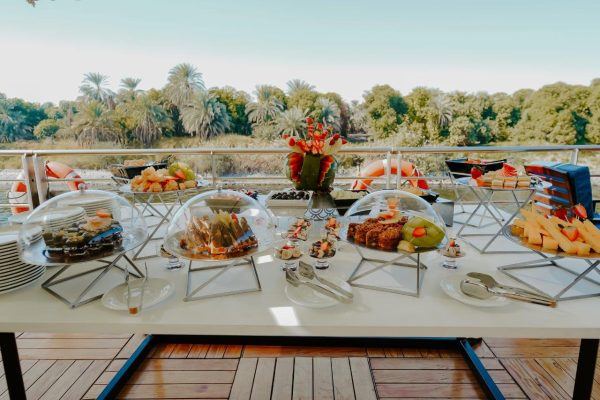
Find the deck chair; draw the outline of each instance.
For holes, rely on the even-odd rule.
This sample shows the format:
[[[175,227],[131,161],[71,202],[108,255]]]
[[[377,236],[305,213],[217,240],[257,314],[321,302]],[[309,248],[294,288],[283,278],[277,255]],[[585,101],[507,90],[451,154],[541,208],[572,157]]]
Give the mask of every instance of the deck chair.
[[[580,165],[546,162],[537,162],[524,166],[527,173],[534,176],[538,176],[542,180],[551,184],[543,189],[538,190],[534,196],[533,201],[535,208],[544,214],[552,214],[555,209],[561,207],[569,208],[577,204],[581,204],[585,207],[589,219],[596,225],[600,225],[600,214],[596,213],[596,206],[600,200],[593,200],[592,195],[592,189],[590,172],[587,166]]]

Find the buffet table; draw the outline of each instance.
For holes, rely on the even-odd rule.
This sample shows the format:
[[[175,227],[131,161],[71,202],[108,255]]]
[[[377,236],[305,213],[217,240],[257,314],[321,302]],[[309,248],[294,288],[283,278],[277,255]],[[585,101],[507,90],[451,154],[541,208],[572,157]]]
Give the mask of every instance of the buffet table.
[[[537,255],[480,255],[473,252],[461,260],[459,269],[454,271],[441,268],[439,254],[433,253],[424,256],[428,269],[419,298],[384,292],[354,288],[354,301],[350,304],[339,304],[331,308],[313,309],[294,304],[284,295],[285,279],[280,260],[274,260],[269,251],[254,256],[263,291],[183,303],[186,292],[186,272],[182,270],[168,271],[161,259],[148,260],[150,277],[163,277],[175,283],[175,294],[159,306],[145,309],[138,317],[106,309],[99,301],[74,309],[69,309],[37,285],[0,297],[0,332],[7,332],[0,336],[7,379],[15,400],[23,390],[13,332],[82,332],[105,333],[152,333],[107,388],[102,398],[112,398],[154,344],[166,335],[166,340],[195,341],[190,335],[201,335],[200,340],[227,340],[239,343],[255,340],[265,343],[291,343],[295,340],[311,341],[312,345],[342,343],[342,339],[333,342],[324,338],[338,338],[376,346],[384,340],[389,344],[406,345],[400,338],[523,337],[550,338],[583,338],[576,380],[575,398],[584,398],[591,391],[600,327],[597,299],[592,298],[560,303],[557,309],[515,302],[501,308],[476,308],[455,301],[444,294],[439,283],[445,276],[473,271],[488,272],[502,282],[508,279],[495,269],[500,263],[515,262]],[[356,250],[345,242],[331,262],[332,267],[325,273],[348,279],[359,261]],[[468,340],[456,344],[471,362],[491,398],[503,398],[471,350]],[[370,276],[372,280],[380,279],[379,284],[387,284],[395,278],[388,272]],[[226,274],[222,279],[235,279],[236,274]],[[440,340],[437,345],[448,344],[448,340]]]

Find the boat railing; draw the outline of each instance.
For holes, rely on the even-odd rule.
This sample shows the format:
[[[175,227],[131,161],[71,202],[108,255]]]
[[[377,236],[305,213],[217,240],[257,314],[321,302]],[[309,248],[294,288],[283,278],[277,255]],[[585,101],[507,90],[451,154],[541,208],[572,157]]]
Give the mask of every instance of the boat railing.
[[[230,175],[219,173],[219,157],[227,156],[250,157],[260,155],[284,155],[290,151],[286,148],[228,148],[191,147],[186,148],[136,149],[104,149],[0,150],[0,160],[11,157],[20,159],[18,163],[24,172],[21,177],[0,177],[0,184],[6,185],[21,182],[26,185],[26,192],[15,201],[15,193],[10,193],[10,188],[6,192],[6,196],[0,197],[0,210],[12,207],[34,207],[46,200],[50,182],[68,182],[76,179],[47,179],[45,171],[45,162],[57,158],[64,160],[86,157],[145,157],[158,157],[171,155],[191,157],[195,156],[208,158],[208,167],[203,175],[212,185],[223,184],[255,184],[265,182],[284,183],[287,179],[284,174],[268,175],[246,174]],[[521,158],[526,161],[535,161],[534,154],[549,159],[572,163],[589,165],[594,179],[600,177],[600,171],[594,171],[594,166],[600,163],[600,159],[595,160],[596,152],[600,152],[600,145],[548,145],[532,146],[470,146],[456,147],[440,146],[412,147],[378,146],[346,147],[340,151],[340,156],[354,156],[386,159],[384,175],[374,178],[375,183],[386,188],[398,187],[407,181],[415,178],[392,174],[391,166],[394,161],[399,164],[404,160],[413,161],[419,168],[418,157],[431,156],[448,158],[467,157],[492,158],[494,154],[498,156],[513,158]],[[419,179],[431,181],[448,182],[451,178],[448,172],[443,167],[438,170],[427,171]],[[351,173],[337,174],[336,182],[346,184],[359,177],[360,164],[355,174]],[[82,174],[81,179],[92,184],[111,181],[109,177],[87,177]],[[8,202],[12,195],[13,202]]]

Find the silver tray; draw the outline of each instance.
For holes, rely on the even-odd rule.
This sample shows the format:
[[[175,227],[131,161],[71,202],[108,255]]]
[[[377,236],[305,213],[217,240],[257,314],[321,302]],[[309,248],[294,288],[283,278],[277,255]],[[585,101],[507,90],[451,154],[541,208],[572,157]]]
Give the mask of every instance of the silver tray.
[[[122,254],[139,246],[144,242],[148,235],[148,232],[140,228],[123,232],[123,242],[121,246],[112,251],[100,252],[92,256],[78,257],[48,257],[46,254],[46,245],[43,239],[37,241],[29,246],[23,248],[20,257],[23,262],[35,265],[55,266],[66,265],[79,264],[106,258]]]
[[[410,252],[412,253],[396,250],[383,250],[378,248],[374,248],[366,246],[367,245],[357,243],[352,240],[347,239],[347,233],[349,220],[344,221],[344,226],[340,230],[340,239],[345,242],[353,245],[353,246],[369,250],[374,252],[386,254],[421,254],[428,253],[433,251],[437,251],[445,246],[447,242],[447,237],[445,236],[441,243],[437,247],[423,248],[416,248],[415,252]],[[370,217],[365,217],[366,219]]]
[[[184,231],[178,231],[168,236],[167,236],[164,242],[164,248],[170,253],[181,258],[193,261],[204,261],[208,262],[234,260],[245,258],[254,254],[262,252],[273,248],[273,240],[258,240],[258,246],[250,249],[242,253],[238,253],[234,256],[220,255],[214,256],[210,255],[194,254],[187,250],[181,248],[179,244],[180,238]]]
[[[533,245],[528,243],[518,236],[516,236],[511,233],[511,226],[509,225],[502,229],[502,235],[511,241],[524,247],[537,252],[551,255],[558,256],[565,258],[583,259],[590,260],[600,260],[600,254],[593,252],[588,256],[581,256],[577,255],[569,254],[563,251],[554,251],[546,249],[539,245]]]

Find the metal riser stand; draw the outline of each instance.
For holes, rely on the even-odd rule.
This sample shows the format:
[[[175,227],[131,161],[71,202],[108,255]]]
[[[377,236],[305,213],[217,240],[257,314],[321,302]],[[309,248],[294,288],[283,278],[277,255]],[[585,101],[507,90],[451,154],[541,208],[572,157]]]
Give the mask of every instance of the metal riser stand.
[[[100,281],[105,276],[113,269],[118,269],[125,272],[130,266],[122,267],[117,264],[123,258],[133,269],[137,273],[129,272],[139,279],[144,276],[132,260],[124,253],[117,256],[111,261],[101,259],[95,261],[105,265],[60,279],[57,279],[75,265],[64,265],[61,269],[42,284],[41,287],[66,304],[72,309],[99,299],[103,295],[98,295],[84,300],[85,295],[89,293]],[[83,291],[78,295],[74,301],[69,300],[51,287],[59,284],[80,278],[80,277],[96,273],[101,271]],[[81,265],[76,265],[77,268],[81,268]]]
[[[420,260],[421,254],[402,254],[390,260],[385,260],[368,257],[364,254],[360,247],[355,247],[361,259],[357,266],[347,281],[352,286],[367,289],[419,297],[424,274],[427,268]],[[416,283],[414,291],[410,291],[357,283],[358,280],[375,272],[380,270],[385,267],[390,267],[409,268],[416,271]],[[379,264],[364,272],[359,273],[362,267],[371,264]],[[413,261],[411,262],[399,262],[403,260]]]
[[[193,267],[194,260],[189,262],[187,278],[186,293],[185,301],[192,301],[211,298],[220,297],[239,294],[253,292],[257,292],[262,290],[260,282],[253,257],[246,258],[240,259],[224,264],[212,265],[201,267]],[[217,279],[235,267],[246,266],[244,265],[251,267],[256,286],[251,288],[203,295],[196,295]],[[217,272],[207,280],[195,288],[192,288],[192,277],[193,273],[209,271],[211,270],[216,270]]]
[[[549,256],[543,253],[533,250],[537,254],[541,257],[541,259],[522,262],[498,267],[499,271],[526,286],[545,295],[554,299],[555,301],[580,299],[600,296],[600,282],[588,276],[595,271],[600,279],[600,260],[585,260],[588,266],[584,271],[578,274],[570,269],[558,264],[558,260],[569,259],[561,256]],[[552,295],[540,289],[533,284],[517,276],[513,271],[525,270],[539,268],[546,268],[551,267],[557,268],[570,274],[575,278],[572,281],[559,291],[556,295]],[[598,287],[598,292],[589,294],[572,296],[564,296],[567,292],[582,280],[584,280]]]

